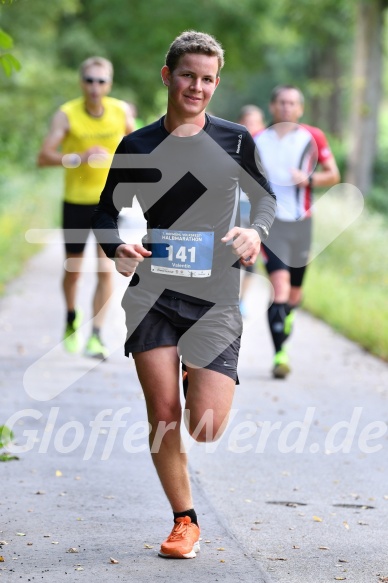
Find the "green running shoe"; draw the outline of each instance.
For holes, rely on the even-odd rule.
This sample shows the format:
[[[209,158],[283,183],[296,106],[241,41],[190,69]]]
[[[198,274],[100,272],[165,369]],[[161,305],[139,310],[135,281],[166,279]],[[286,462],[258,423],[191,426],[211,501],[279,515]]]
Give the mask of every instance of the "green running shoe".
[[[284,379],[290,373],[291,369],[289,365],[289,358],[285,350],[281,350],[275,354],[273,365],[273,374],[274,378],[280,379]]]
[[[67,322],[63,339],[63,345],[66,351],[73,354],[77,353],[81,350],[82,340],[80,333],[77,331],[81,324],[82,320],[82,314],[80,311],[76,311],[76,317],[72,323],[68,323]]]
[[[295,318],[295,311],[293,308],[290,313],[285,317],[284,324],[284,332],[287,337],[291,334],[292,329]]]
[[[107,348],[103,344],[100,339],[98,335],[92,334],[89,339],[86,346],[85,351],[85,355],[91,357],[105,359],[109,356],[109,352]]]

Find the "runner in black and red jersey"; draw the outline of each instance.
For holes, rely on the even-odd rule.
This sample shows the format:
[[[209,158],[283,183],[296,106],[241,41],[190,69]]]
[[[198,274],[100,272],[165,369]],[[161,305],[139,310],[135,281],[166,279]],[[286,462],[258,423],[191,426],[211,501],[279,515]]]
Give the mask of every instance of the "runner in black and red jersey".
[[[162,80],[168,91],[167,113],[161,119],[123,139],[116,152],[93,222],[95,233],[106,254],[115,259],[117,270],[125,276],[133,276],[123,300],[128,330],[125,353],[132,353],[145,397],[150,428],[151,453],[163,488],[173,510],[175,523],[171,534],[161,546],[160,556],[175,558],[193,558],[199,548],[199,527],[192,499],[186,456],[181,441],[180,358],[183,364],[186,389],[185,421],[191,435],[198,441],[212,441],[219,438],[226,426],[237,379],[237,364],[242,326],[239,308],[239,264],[253,265],[259,252],[261,239],[267,236],[274,218],[276,201],[258,160],[253,139],[244,127],[206,114],[205,110],[220,80],[219,74],[223,64],[223,50],[217,41],[207,34],[190,31],[182,34],[171,45],[161,72]],[[147,221],[147,233],[142,242],[124,243],[117,229],[117,218],[122,207],[131,206],[134,194],[138,199]],[[251,224],[247,229],[239,226],[239,188],[248,194],[251,204]]]
[[[297,87],[285,85],[276,87],[272,93],[270,107],[273,123],[255,139],[265,171],[277,198],[277,208],[276,217],[269,237],[262,249],[269,277],[274,289],[274,301],[268,309],[268,319],[275,350],[273,373],[276,378],[285,378],[290,371],[289,358],[283,345],[290,334],[294,316],[294,309],[300,304],[302,297],[302,284],[308,260],[311,243],[311,218],[312,192],[314,187],[328,187],[338,183],[340,176],[336,163],[323,132],[316,127],[297,123],[303,114],[304,104],[303,94]],[[321,167],[316,170],[317,163]]]

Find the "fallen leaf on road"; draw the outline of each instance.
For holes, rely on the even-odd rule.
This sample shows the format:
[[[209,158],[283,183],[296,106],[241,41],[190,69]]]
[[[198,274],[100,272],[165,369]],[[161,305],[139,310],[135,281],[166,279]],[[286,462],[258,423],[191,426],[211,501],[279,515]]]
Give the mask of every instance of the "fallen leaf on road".
[[[0,541],[0,546],[7,545],[8,545],[7,541]]]
[[[19,532],[15,534],[18,536],[26,536],[25,533],[21,533]]]
[[[56,541],[52,541],[51,544],[52,544],[56,545],[60,543]]]
[[[338,576],[333,579],[338,580],[343,581],[341,580],[346,580],[346,577]]]
[[[82,567],[78,567],[74,569],[77,571],[82,571],[85,569]]]
[[[44,495],[46,492],[42,490],[39,490],[34,493],[37,495]]]
[[[217,550],[219,551],[223,551],[226,549],[223,547],[218,547]]]
[[[58,477],[61,477],[63,475],[61,471],[60,470],[56,470],[55,474],[57,478]]]
[[[110,563],[113,564],[118,564],[119,562],[119,561],[113,558],[110,558]]]
[[[296,545],[292,545],[294,546],[291,548],[296,549],[300,549],[300,547]]]
[[[5,560],[3,556],[0,556],[0,562],[5,562]]]
[[[341,563],[348,563],[348,561],[343,559],[338,559],[338,562]]]
[[[71,547],[73,548],[70,548],[66,551],[69,553],[77,553],[79,552],[77,548]]]
[[[380,577],[379,580],[380,583],[388,583],[388,577]]]
[[[151,545],[149,545],[145,543],[144,546],[144,548],[148,549],[152,549],[154,547]]]
[[[347,521],[344,521],[343,523],[345,528],[349,530],[350,528],[349,523],[348,525]]]
[[[207,544],[211,543],[211,541],[209,540],[205,540],[206,545]]]
[[[268,557],[267,556],[268,560],[275,561],[286,561],[287,559],[288,558],[274,557]]]
[[[27,546],[31,546],[34,544],[31,542],[27,542]]]
[[[313,520],[316,522],[322,522],[322,518],[321,518],[317,516],[313,516]]]
[[[225,563],[225,560],[223,559],[220,560],[221,563]]]
[[[329,547],[323,546],[321,546],[320,545],[319,550],[330,550]]]

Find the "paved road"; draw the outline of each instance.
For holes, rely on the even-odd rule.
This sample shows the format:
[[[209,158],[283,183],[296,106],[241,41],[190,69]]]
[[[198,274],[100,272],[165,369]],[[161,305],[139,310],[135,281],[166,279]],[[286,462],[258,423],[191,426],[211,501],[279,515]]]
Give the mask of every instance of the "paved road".
[[[146,445],[144,400],[131,361],[122,356],[123,318],[119,302],[127,281],[117,276],[117,299],[111,307],[106,342],[114,351],[108,362],[99,363],[81,356],[69,357],[57,344],[62,332],[63,308],[60,289],[61,245],[54,242],[30,262],[21,278],[12,283],[0,305],[1,354],[1,421],[13,425],[20,460],[0,464],[1,482],[0,515],[0,539],[9,543],[1,547],[0,581],[84,582],[143,581],[177,581],[185,577],[202,582],[287,583],[328,583],[339,579],[354,583],[376,583],[388,575],[388,484],[387,477],[388,367],[307,314],[300,312],[290,350],[294,371],[286,381],[273,381],[270,375],[271,347],[264,316],[269,290],[258,277],[248,297],[250,316],[246,322],[239,375],[241,383],[237,390],[231,422],[222,440],[209,446],[195,444],[186,436],[196,508],[202,525],[202,551],[193,561],[170,561],[157,558],[157,549],[170,527],[171,513],[158,484]],[[84,273],[80,303],[85,310],[86,334],[90,315],[89,298],[94,276]]]

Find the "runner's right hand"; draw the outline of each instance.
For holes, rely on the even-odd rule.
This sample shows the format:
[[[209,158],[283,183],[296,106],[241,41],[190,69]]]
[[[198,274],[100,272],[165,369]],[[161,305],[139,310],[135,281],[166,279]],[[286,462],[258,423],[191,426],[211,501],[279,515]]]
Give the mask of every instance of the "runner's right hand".
[[[131,245],[127,244],[123,244],[116,248],[115,261],[116,270],[125,277],[129,277],[133,275],[139,263],[143,261],[145,257],[150,257],[152,253],[139,244]]]

